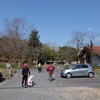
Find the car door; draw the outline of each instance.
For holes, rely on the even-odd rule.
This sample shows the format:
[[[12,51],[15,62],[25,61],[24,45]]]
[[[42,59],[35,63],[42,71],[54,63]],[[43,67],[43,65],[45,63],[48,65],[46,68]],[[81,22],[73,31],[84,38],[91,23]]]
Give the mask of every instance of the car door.
[[[73,76],[81,76],[82,75],[81,70],[82,66],[81,65],[77,65],[71,70],[73,70],[72,73]]]
[[[88,74],[89,67],[86,65],[82,65],[81,71],[82,75],[83,76],[87,76]]]

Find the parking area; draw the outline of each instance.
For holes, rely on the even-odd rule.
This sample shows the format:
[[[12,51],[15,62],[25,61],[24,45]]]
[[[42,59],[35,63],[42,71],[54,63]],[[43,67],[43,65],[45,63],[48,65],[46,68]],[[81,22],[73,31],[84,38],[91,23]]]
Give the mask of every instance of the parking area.
[[[53,76],[54,80],[50,83],[49,84],[48,77],[48,71],[47,73],[46,69],[43,69],[42,73],[38,73],[38,69],[30,69],[31,73],[32,74],[34,75],[33,82],[34,80],[35,84],[33,87],[23,88],[21,86],[21,69],[18,69],[16,75],[15,73],[14,77],[2,83],[0,83],[0,96],[1,100],[6,100],[7,97],[7,100],[29,100],[34,98],[34,100],[95,100],[93,99],[98,100],[100,99],[100,77],[98,76],[94,76],[94,78],[83,77],[77,78],[77,77],[69,79],[65,78],[61,78],[59,75],[60,71],[60,68],[56,68],[54,73]]]

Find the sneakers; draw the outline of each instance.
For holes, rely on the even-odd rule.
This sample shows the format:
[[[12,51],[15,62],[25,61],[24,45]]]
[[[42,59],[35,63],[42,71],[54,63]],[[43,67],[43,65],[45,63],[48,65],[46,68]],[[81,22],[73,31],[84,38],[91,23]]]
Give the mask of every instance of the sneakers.
[[[23,85],[22,86],[22,87],[27,88],[27,86]]]
[[[51,84],[52,80],[52,79],[50,78],[48,79]]]
[[[27,86],[24,87],[27,88]]]

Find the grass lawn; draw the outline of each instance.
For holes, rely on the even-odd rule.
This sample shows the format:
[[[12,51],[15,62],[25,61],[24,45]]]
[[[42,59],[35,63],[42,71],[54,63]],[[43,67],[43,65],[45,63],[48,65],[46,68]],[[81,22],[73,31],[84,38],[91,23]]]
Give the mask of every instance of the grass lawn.
[[[100,75],[100,69],[96,69],[94,70],[96,75]]]
[[[3,78],[0,80],[3,81],[7,79],[11,78],[11,76],[9,74],[9,70],[8,70],[4,68],[0,68],[0,72],[2,73]],[[14,69],[12,69],[12,76],[16,73],[16,70]]]

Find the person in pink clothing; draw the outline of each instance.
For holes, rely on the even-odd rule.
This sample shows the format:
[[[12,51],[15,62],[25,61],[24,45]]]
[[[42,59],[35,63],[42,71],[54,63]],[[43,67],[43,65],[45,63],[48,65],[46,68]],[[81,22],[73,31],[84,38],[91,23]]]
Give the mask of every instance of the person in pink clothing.
[[[52,75],[54,71],[55,68],[53,68],[55,67],[50,64],[48,64],[47,70],[49,74],[49,79],[51,83],[52,79]]]

